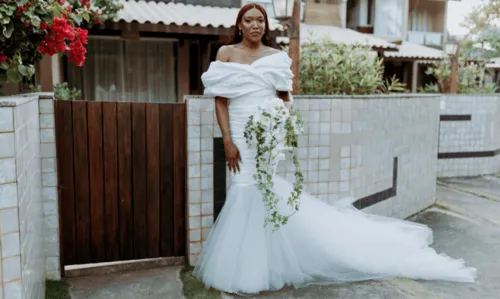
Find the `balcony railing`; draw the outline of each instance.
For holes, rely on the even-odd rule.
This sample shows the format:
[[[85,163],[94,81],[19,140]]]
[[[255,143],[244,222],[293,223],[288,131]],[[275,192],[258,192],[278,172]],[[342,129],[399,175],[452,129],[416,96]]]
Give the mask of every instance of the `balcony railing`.
[[[435,46],[441,46],[442,44],[442,40],[443,34],[439,32],[432,32],[412,31],[408,31],[408,42],[409,42],[422,45]]]

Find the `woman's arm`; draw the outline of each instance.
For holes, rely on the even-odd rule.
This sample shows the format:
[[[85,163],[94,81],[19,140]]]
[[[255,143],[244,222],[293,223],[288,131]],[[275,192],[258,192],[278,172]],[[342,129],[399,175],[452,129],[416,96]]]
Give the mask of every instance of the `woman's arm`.
[[[226,158],[230,171],[240,171],[239,162],[241,159],[240,154],[238,148],[234,144],[231,137],[230,133],[229,120],[229,116],[227,102],[228,104],[228,99],[224,97],[220,97],[216,96],[215,101],[216,116],[223,137],[223,141]],[[227,62],[229,61],[229,54],[230,48],[223,46],[218,51],[216,58],[216,60]]]

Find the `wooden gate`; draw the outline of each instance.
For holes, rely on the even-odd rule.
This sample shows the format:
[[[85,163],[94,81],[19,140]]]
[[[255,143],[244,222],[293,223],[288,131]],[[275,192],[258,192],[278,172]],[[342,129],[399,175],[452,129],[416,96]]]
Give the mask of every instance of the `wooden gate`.
[[[73,101],[55,101],[56,138],[60,210],[60,231],[62,264],[66,265],[161,257],[184,256],[186,239],[185,217],[186,157],[186,113],[185,104],[136,103]]]

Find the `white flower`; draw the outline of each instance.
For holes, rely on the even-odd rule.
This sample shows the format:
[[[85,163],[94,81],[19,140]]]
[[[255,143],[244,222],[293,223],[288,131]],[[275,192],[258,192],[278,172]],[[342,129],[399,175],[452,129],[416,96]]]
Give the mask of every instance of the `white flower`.
[[[260,117],[260,121],[263,125],[267,126],[269,125],[271,121],[270,117],[266,116],[262,116]]]

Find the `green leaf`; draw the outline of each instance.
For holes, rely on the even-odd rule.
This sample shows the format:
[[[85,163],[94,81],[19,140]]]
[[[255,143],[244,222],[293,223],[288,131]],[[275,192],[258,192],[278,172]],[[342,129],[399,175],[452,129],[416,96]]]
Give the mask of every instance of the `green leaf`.
[[[6,73],[7,77],[7,82],[16,83],[20,82],[22,79],[22,78],[21,74],[18,72],[19,71],[13,68],[9,68]]]
[[[14,30],[14,26],[12,22],[10,22],[7,26],[3,28],[3,34],[6,38],[10,38],[11,37]]]
[[[30,72],[29,67],[23,65],[19,65],[18,68],[19,73],[23,76],[26,77],[31,76]]]
[[[79,25],[81,24],[82,20],[83,20],[81,16],[74,14],[70,14],[71,18]]]
[[[86,22],[89,22],[90,18],[90,17],[88,13],[84,13],[83,12],[82,17]]]

